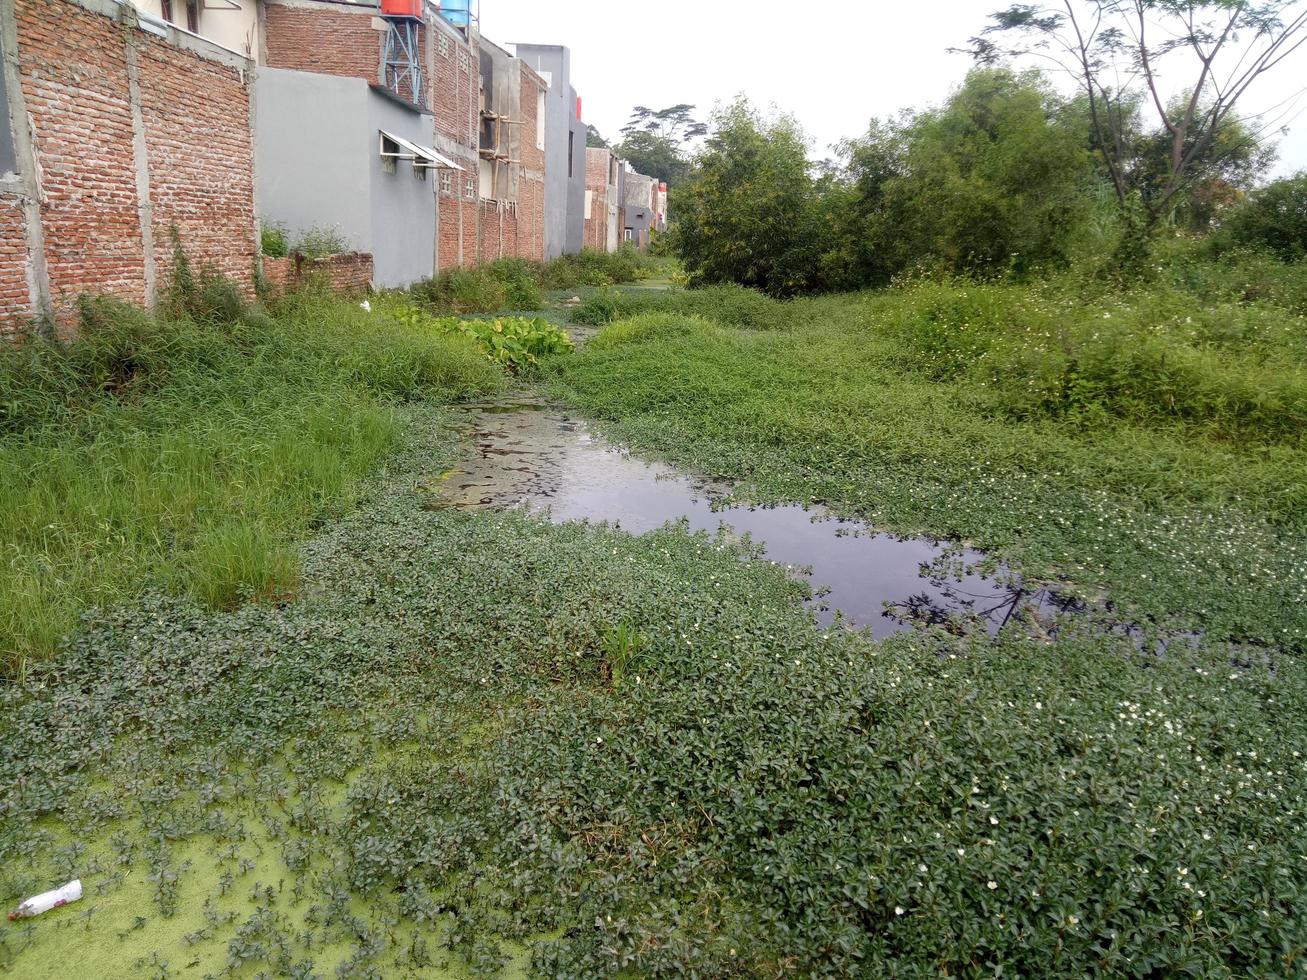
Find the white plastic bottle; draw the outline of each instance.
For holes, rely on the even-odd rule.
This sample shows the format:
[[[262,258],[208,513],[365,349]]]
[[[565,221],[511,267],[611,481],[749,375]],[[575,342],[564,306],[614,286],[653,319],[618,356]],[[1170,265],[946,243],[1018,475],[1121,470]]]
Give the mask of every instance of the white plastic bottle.
[[[67,883],[59,888],[36,895],[26,900],[13,912],[9,913],[9,920],[13,920],[39,915],[54,908],[82,899],[82,886],[80,878]]]

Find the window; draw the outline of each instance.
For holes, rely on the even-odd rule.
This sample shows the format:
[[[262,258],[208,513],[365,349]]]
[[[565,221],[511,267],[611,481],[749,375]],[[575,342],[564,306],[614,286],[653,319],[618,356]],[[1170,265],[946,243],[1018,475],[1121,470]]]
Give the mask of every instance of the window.
[[[201,10],[202,0],[161,0],[161,14],[163,19],[177,26],[183,26],[175,15],[177,6],[184,8],[185,28],[192,33],[198,33]]]
[[[626,241],[634,241],[634,229],[630,227],[626,227],[625,230],[625,237],[624,235]]]
[[[460,46],[458,54],[458,61],[459,69],[465,72],[469,70],[469,57],[466,49]]]
[[[438,52],[441,57],[449,57],[449,37],[442,32],[438,32]]]
[[[574,147],[575,143],[575,132],[569,132],[568,157],[568,175],[570,179],[573,175]]]
[[[443,168],[440,172],[440,190],[443,195],[448,196],[452,196],[453,192],[452,183],[452,171]]]
[[[388,174],[395,174],[397,170],[397,160],[400,154],[399,143],[383,133],[380,138],[380,150],[382,162],[382,172]]]
[[[465,177],[464,194],[466,200],[475,200],[476,194],[476,178],[470,175]]]
[[[590,220],[592,216],[593,198],[594,192],[588,188],[585,192],[584,211],[584,220]]]

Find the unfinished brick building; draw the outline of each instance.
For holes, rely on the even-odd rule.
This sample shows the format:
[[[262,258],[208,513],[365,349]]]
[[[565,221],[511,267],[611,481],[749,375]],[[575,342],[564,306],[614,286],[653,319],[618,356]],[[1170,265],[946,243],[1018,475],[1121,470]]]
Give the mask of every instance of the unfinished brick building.
[[[94,291],[149,305],[172,280],[175,238],[197,265],[207,265],[251,290],[257,257],[248,59],[158,21],[141,21],[133,7],[108,0],[9,0],[0,3],[0,37],[4,58],[0,87],[0,239],[0,333],[15,334],[34,324],[66,329],[74,323],[77,296]]]
[[[623,214],[622,199],[626,173],[624,163],[610,149],[589,147],[586,152],[585,248],[610,252],[619,248]]]

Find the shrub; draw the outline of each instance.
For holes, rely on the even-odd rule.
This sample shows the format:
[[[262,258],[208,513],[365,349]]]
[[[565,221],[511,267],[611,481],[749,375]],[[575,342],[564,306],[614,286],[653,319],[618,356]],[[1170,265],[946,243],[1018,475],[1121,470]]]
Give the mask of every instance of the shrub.
[[[350,251],[347,240],[337,226],[313,226],[303,233],[296,244],[294,250],[307,258],[318,259]]]
[[[261,226],[261,251],[264,256],[275,258],[287,257],[290,252],[287,231],[282,225],[266,223]]]
[[[610,253],[586,249],[577,254],[560,256],[545,265],[540,274],[541,284],[548,289],[568,289],[580,286],[603,286],[645,278],[650,274],[653,262],[638,252],[631,243],[624,243],[616,252]]]
[[[509,309],[522,310],[536,310],[543,307],[544,301],[538,281],[541,268],[521,258],[509,258],[495,261],[485,267],[485,272],[504,287],[504,302]]]
[[[492,360],[514,371],[522,372],[534,368],[542,357],[572,350],[574,346],[565,331],[543,318],[501,317],[492,319],[445,317],[434,317],[412,305],[399,304],[389,306],[386,311],[393,318],[415,330],[464,337],[474,341]]]
[[[411,286],[408,293],[431,313],[489,313],[503,308],[506,300],[505,287],[484,268],[471,269],[455,268],[445,271],[433,279],[424,280]]]
[[[1218,251],[1236,248],[1264,249],[1285,260],[1295,260],[1307,257],[1307,170],[1293,176],[1276,181],[1254,192],[1225,218],[1213,240]]]

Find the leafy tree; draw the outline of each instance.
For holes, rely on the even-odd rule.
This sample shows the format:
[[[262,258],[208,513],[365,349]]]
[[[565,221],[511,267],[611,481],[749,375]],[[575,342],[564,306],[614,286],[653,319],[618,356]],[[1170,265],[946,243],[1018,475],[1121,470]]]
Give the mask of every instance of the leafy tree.
[[[680,104],[659,110],[654,110],[644,106],[635,106],[627,125],[622,129],[623,141],[614,149],[638,171],[673,185],[682,181],[689,169],[689,151],[692,144],[707,134],[708,125],[693,118],[692,113],[695,107],[689,104]]]
[[[1025,270],[1041,265],[1066,262],[1093,205],[1094,169],[1076,116],[1038,75],[992,69],[973,71],[959,90],[939,109],[872,124],[866,137],[842,145],[847,162],[844,179],[827,193],[824,210],[835,246],[826,252],[827,277],[845,284],[881,284],[913,263],[928,262],[954,271]]]
[[[1307,170],[1290,177],[1276,181],[1254,192],[1229,212],[1214,240],[1219,249],[1238,247],[1266,249],[1286,260],[1299,260],[1307,258]]]
[[[712,131],[685,184],[674,192],[672,206],[678,216],[677,234],[679,250],[692,284],[734,282],[783,297],[819,287],[820,228],[817,187],[810,172],[803,132],[790,116],[763,118],[742,98],[714,114]]]
[[[1295,0],[1063,0],[1050,5],[1016,4],[993,15],[991,26],[971,40],[969,50],[980,62],[991,64],[1005,57],[1033,57],[1075,77],[1085,101],[1095,151],[1122,207],[1138,199],[1150,226],[1173,213],[1177,202],[1196,186],[1212,179],[1230,156],[1247,155],[1261,134],[1249,127],[1241,140],[1220,139],[1237,119],[1236,110],[1254,84],[1307,42],[1307,11]],[[1144,112],[1153,118],[1151,165],[1139,168],[1139,119]],[[1186,96],[1167,102],[1162,96],[1158,81],[1165,76],[1192,78]]]
[[[587,124],[586,133],[586,146],[590,148],[609,148],[610,144],[601,134],[595,126],[591,124]]]
[[[644,132],[636,132],[628,136],[613,149],[638,172],[666,182],[671,186],[682,183],[689,168],[689,163],[686,157],[676,145],[667,139]]]

